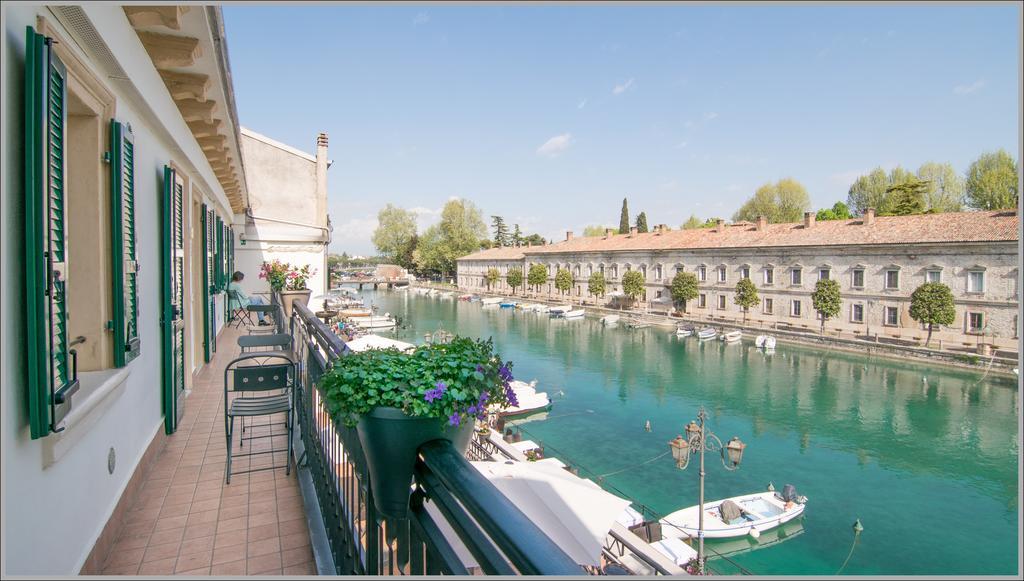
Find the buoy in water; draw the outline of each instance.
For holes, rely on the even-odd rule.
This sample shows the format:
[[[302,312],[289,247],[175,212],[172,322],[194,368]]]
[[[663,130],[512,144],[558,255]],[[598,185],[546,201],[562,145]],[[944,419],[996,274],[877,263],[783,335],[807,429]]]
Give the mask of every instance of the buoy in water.
[[[652,430],[652,428],[650,420],[647,420],[644,428],[646,432],[651,432]]]
[[[759,539],[760,533],[757,529],[752,527],[749,532],[749,536],[755,539]]]

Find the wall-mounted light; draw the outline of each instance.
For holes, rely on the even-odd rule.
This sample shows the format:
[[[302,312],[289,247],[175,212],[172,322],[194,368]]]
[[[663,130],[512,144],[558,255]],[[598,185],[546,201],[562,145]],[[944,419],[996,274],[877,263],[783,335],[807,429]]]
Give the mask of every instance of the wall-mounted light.
[[[245,234],[244,232],[239,235],[240,246],[241,245],[246,245],[246,239]]]

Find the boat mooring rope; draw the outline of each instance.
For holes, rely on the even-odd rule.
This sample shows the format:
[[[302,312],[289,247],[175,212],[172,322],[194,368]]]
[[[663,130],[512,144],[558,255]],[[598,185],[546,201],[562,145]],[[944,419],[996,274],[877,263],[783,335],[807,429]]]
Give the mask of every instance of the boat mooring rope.
[[[599,482],[604,480],[604,478],[614,475],[636,468],[643,466],[666,456],[672,452],[669,450],[645,461],[613,472],[598,475],[597,477]]]

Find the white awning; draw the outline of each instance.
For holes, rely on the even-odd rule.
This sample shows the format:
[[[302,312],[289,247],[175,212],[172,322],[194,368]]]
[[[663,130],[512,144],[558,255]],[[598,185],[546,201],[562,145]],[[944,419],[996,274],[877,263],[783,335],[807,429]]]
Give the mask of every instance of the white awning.
[[[631,502],[611,494],[563,469],[551,464],[532,462],[470,462],[485,476],[531,520],[576,562],[585,565],[600,566],[603,543],[609,531]]]

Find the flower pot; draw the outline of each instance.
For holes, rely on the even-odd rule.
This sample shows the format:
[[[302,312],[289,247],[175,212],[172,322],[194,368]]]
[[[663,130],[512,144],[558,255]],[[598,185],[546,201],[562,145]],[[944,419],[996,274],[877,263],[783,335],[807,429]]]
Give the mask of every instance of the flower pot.
[[[408,510],[411,483],[417,458],[417,450],[423,444],[432,440],[441,439],[452,441],[457,451],[464,454],[473,433],[474,421],[468,420],[458,427],[447,426],[441,418],[416,418],[408,416],[399,408],[379,407],[360,417],[357,427],[357,431],[369,471],[371,490],[375,507],[382,515],[393,518],[405,518]]]
[[[303,305],[307,306],[312,292],[309,288],[302,290],[284,290],[280,291],[281,298],[284,315],[286,320],[291,319],[293,308],[292,304],[294,300],[299,299]]]

